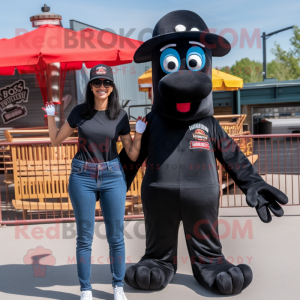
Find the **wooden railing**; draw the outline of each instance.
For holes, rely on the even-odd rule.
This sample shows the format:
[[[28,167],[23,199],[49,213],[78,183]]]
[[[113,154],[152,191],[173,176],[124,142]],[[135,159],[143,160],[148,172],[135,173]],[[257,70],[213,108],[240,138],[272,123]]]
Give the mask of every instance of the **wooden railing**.
[[[37,140],[20,139],[14,136],[21,131],[16,130],[10,134],[14,142],[0,142],[0,152],[9,160],[8,164],[4,164],[4,182],[6,186],[6,194],[1,203],[5,213],[5,222],[18,222],[15,220],[25,220],[29,218],[33,223],[39,220],[53,220],[59,218],[63,220],[67,219],[71,220],[74,216],[72,205],[68,193],[68,182],[72,159],[77,151],[77,136],[66,140],[58,146],[53,147],[48,139],[43,141],[41,137]],[[256,167],[260,174],[266,172],[266,181],[271,173],[273,185],[273,155],[273,139],[278,145],[277,156],[274,161],[278,166],[279,186],[284,179],[286,190],[290,181],[294,185],[292,192],[298,182],[294,183],[295,175],[299,176],[299,139],[300,135],[270,135],[266,136],[256,135],[250,135],[248,131],[241,134],[230,134],[251,162]],[[126,195],[126,214],[125,218],[137,215],[143,216],[143,211],[141,199],[141,185],[146,170],[145,164],[139,170]],[[219,163],[218,166],[220,189],[220,207],[233,207],[244,206],[245,203],[238,205],[236,201],[231,205],[230,200],[232,188],[235,200],[238,188]],[[299,200],[295,192],[292,196],[292,205],[300,205]],[[97,200],[95,215],[101,218],[101,208]],[[292,158],[291,167],[285,159],[283,169],[282,164],[287,155],[286,150]],[[266,162],[270,154],[272,158],[272,171],[268,168]],[[282,174],[288,167],[295,171],[292,177],[286,173]],[[289,137],[291,141],[296,138],[296,142],[287,151],[289,145],[286,141]],[[119,139],[117,143],[117,151],[121,152],[122,144]],[[237,122],[235,131],[241,131],[242,124]],[[295,145],[298,154],[294,155]],[[300,195],[300,179],[298,183]],[[11,196],[13,186],[14,197]],[[255,137],[259,140],[254,143]],[[271,142],[266,142],[267,137]],[[265,165],[265,171],[261,167]],[[294,168],[298,165],[298,171]],[[224,202],[225,197],[229,199]],[[131,124],[132,129],[135,124]]]
[[[70,217],[73,213],[73,209],[68,192],[68,182],[71,169],[71,162],[77,151],[77,140],[73,140],[65,141],[60,145],[54,147],[46,141],[22,141],[6,143],[10,150],[12,157],[12,168],[13,173],[9,181],[6,181],[7,194],[8,196],[8,185],[13,183],[15,197],[11,199],[11,203],[17,211],[22,211],[22,216],[25,221],[29,213],[31,219],[35,218],[35,214],[39,219],[43,215],[52,216],[58,213],[61,217],[65,216]],[[145,172],[145,168],[141,168],[134,179],[131,186],[126,195],[126,206],[128,213],[133,215],[135,210],[138,214],[142,214],[140,191],[141,183]],[[96,203],[96,211],[101,216],[101,208],[98,200]],[[120,141],[116,144],[119,152],[122,148],[122,145]],[[10,201],[7,199],[6,204],[9,205]]]

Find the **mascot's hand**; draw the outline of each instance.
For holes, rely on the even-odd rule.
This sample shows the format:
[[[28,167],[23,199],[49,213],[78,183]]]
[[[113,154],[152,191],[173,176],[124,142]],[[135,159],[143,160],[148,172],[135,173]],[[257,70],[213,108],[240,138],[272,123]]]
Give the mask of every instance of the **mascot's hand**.
[[[146,128],[147,122],[144,121],[146,121],[146,117],[143,117],[143,118],[139,116],[137,119],[136,126],[136,132],[141,133],[139,134],[143,134],[143,132],[144,132]]]
[[[255,207],[259,217],[263,222],[267,223],[271,222],[272,218],[269,208],[275,216],[280,217],[284,215],[284,211],[278,203],[283,204],[287,204],[288,200],[287,196],[282,192],[276,188],[270,185],[263,181],[258,183],[257,183],[252,186],[247,190],[246,195],[246,200],[249,206]]]
[[[55,116],[55,108],[53,102],[46,102],[46,108],[42,107],[42,108],[47,114],[47,116]]]

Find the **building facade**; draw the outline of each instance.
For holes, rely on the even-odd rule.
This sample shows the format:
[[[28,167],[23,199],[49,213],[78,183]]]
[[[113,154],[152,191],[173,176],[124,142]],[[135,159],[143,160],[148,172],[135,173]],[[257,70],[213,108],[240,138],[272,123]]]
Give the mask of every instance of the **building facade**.
[[[272,122],[272,133],[290,133],[300,131],[300,80],[279,81],[273,80],[268,80],[263,82],[251,83],[244,84],[243,88],[238,91],[226,92],[213,92],[214,106],[214,111],[215,115],[237,114],[247,114],[247,117],[244,123],[249,124],[249,130],[254,134],[259,133],[258,124],[264,120]]]

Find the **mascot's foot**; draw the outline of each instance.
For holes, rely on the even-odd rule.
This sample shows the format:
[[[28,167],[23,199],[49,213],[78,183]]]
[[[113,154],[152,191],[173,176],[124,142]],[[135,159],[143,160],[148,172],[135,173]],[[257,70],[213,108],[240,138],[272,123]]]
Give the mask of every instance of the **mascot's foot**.
[[[203,265],[194,274],[195,278],[199,283],[215,293],[219,294],[228,295],[232,295],[240,293],[244,289],[251,283],[252,279],[252,272],[251,268],[247,265],[243,264],[236,266],[225,261],[221,264]],[[200,265],[196,264],[194,268]]]
[[[130,267],[126,270],[126,274],[124,279],[126,283],[132,287],[137,289],[150,290],[157,290],[166,287],[173,277],[175,273],[175,271],[172,264],[164,262],[160,262],[159,260],[145,259],[134,265]]]

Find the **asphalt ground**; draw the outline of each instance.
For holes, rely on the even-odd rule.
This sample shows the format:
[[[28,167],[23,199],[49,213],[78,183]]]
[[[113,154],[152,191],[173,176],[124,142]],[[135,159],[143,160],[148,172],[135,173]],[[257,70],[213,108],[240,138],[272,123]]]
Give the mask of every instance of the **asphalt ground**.
[[[220,235],[223,247],[223,252],[226,258],[235,264],[243,262],[249,265],[252,269],[254,277],[250,286],[240,294],[235,296],[219,296],[208,291],[199,284],[193,277],[185,241],[182,224],[180,228],[178,242],[178,271],[168,286],[160,291],[146,291],[133,289],[125,283],[124,289],[128,300],[146,299],[188,299],[221,298],[251,300],[255,299],[290,300],[298,300],[300,291],[299,277],[300,261],[299,257],[300,241],[300,212],[299,207],[291,207],[285,208],[287,214],[281,218],[273,218],[272,222],[268,224],[262,223],[256,215],[255,209],[247,208],[238,208],[220,209]],[[1,246],[0,251],[0,299],[10,300],[39,299],[57,299],[64,300],[79,299],[80,292],[75,261],[76,249],[76,233],[74,223],[57,224],[56,230],[54,224],[30,225],[23,227],[10,226],[0,227]],[[109,251],[103,222],[96,222],[92,254],[94,261],[92,265],[91,278],[94,299],[113,300],[113,292],[111,282],[110,266],[107,262]],[[125,239],[127,267],[139,261],[145,250],[145,238],[144,221],[125,221]],[[37,251],[42,248],[41,253],[47,253],[54,259],[48,261],[44,270],[27,261],[28,251]],[[246,230],[239,231],[239,227]]]

